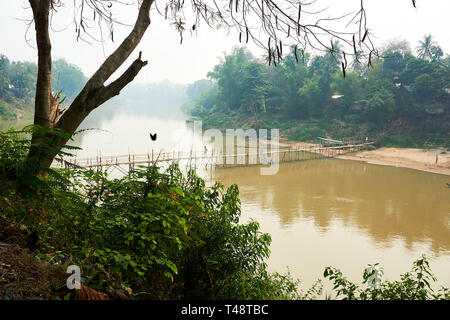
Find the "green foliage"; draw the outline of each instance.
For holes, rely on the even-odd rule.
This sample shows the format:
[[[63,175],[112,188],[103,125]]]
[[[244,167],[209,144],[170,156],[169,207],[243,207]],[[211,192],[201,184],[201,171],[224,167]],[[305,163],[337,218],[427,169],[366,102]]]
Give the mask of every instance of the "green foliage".
[[[363,284],[367,284],[368,288],[362,288],[358,285],[346,279],[340,270],[331,267],[327,267],[324,272],[324,277],[329,279],[333,284],[333,291],[336,295],[336,298],[347,300],[426,300],[441,299],[450,300],[450,290],[442,286],[439,290],[433,289],[432,284],[437,281],[431,271],[428,259],[424,254],[422,257],[414,262],[412,270],[402,275],[400,281],[382,281],[383,270],[378,267],[378,264],[372,265],[365,269],[363,275]],[[378,279],[373,279],[376,275]]]
[[[193,115],[200,117],[206,126],[224,129],[241,125],[257,128],[263,123],[266,127],[285,129],[280,133],[292,140],[308,140],[319,134],[338,139],[351,139],[368,136],[382,145],[386,143],[407,146],[417,146],[446,145],[450,139],[449,121],[450,109],[449,105],[450,57],[444,58],[442,50],[428,35],[421,44],[418,58],[411,55],[407,42],[390,45],[386,50],[383,58],[372,59],[370,70],[363,68],[363,61],[356,61],[348,66],[345,77],[341,71],[340,58],[335,52],[311,58],[309,54],[291,51],[276,67],[255,59],[243,48],[236,48],[219,63],[208,75],[216,84],[208,90],[197,94],[192,89],[188,111]],[[333,120],[344,122],[342,126],[336,126]],[[429,121],[435,124],[431,127],[427,126]],[[282,125],[288,123],[290,127]]]
[[[9,120],[16,119],[17,115],[12,112],[9,107],[8,104],[2,101],[0,101],[0,117],[6,120]]]
[[[21,131],[11,131],[0,134],[0,177],[7,182],[0,189],[0,216],[14,224],[23,224],[28,232],[33,231],[39,233],[40,245],[37,257],[59,263],[66,261],[79,265],[88,285],[101,290],[108,288],[121,289],[131,287],[137,298],[168,299],[282,299],[296,296],[297,283],[288,275],[269,274],[266,269],[265,259],[269,256],[270,235],[259,232],[259,224],[253,220],[246,224],[239,224],[240,204],[238,187],[234,185],[226,189],[219,182],[209,188],[205,188],[205,182],[192,171],[185,176],[174,163],[163,173],[157,166],[139,167],[120,179],[109,179],[106,173],[89,170],[49,170],[47,176],[27,177],[23,167],[30,142],[27,134],[40,128],[27,128]],[[25,183],[36,192],[24,199],[14,190]]]
[[[187,96],[191,99],[195,99],[200,96],[201,96],[206,92],[213,87],[213,85],[212,81],[204,79],[197,81],[190,85],[188,87],[186,91]]]
[[[420,40],[420,45],[416,48],[419,59],[420,58],[428,60],[438,60],[442,58],[443,54],[442,50],[432,39],[432,35],[430,34],[424,36],[423,40]]]
[[[11,62],[6,56],[0,54],[0,119],[9,120],[24,116],[31,116],[33,112],[33,102],[35,94],[35,89],[37,77],[37,67],[36,63],[15,61]],[[54,91],[62,91],[62,96],[67,96],[70,100],[74,99],[83,86],[87,79],[83,74],[79,68],[66,62],[63,58],[53,62],[52,84]]]
[[[295,285],[290,279],[267,273],[264,260],[269,254],[270,235],[260,233],[258,224],[253,221],[245,225],[239,224],[240,208],[237,185],[226,189],[218,183],[207,189],[203,180],[192,171],[185,177],[175,164],[166,171],[162,173],[154,166],[140,168],[132,171],[129,175],[119,179],[110,180],[101,172],[75,170],[66,173],[72,184],[53,189],[55,199],[65,199],[56,202],[46,217],[39,220],[39,232],[42,236],[47,250],[64,252],[74,262],[82,267],[84,274],[91,278],[100,271],[109,275],[109,282],[92,285],[98,288],[105,285],[117,288],[128,286],[139,296],[149,298],[233,299],[248,298],[283,298],[295,293]],[[263,290],[269,284],[273,287],[279,287],[278,291]],[[260,293],[256,294],[252,287],[259,287]],[[235,283],[240,283],[240,287],[235,287]]]
[[[68,184],[68,180],[61,175],[58,171],[51,168],[46,168],[40,167],[39,163],[27,158],[30,148],[30,139],[32,134],[35,133],[41,137],[34,145],[39,147],[42,154],[53,154],[58,157],[66,155],[70,155],[70,150],[78,149],[80,148],[67,145],[66,144],[62,150],[56,146],[53,137],[67,138],[67,134],[59,130],[50,129],[35,125],[30,125],[18,131],[12,128],[5,132],[0,132],[0,180],[6,182],[0,186],[0,190],[7,193],[16,192],[22,192],[34,194],[37,192],[43,194],[50,192],[53,186]],[[49,177],[53,178],[52,184],[46,183]]]
[[[244,70],[243,66],[251,61],[252,57],[249,51],[244,48],[236,48],[233,49],[233,55],[225,55],[225,56],[222,62],[214,67],[213,71],[208,73],[208,77],[217,81],[219,89],[218,100],[224,106],[228,109],[235,110],[241,108],[243,95],[245,93],[241,82],[241,78],[244,74]]]
[[[5,132],[0,132],[0,180],[7,183],[0,185],[0,190],[6,191],[7,190],[13,189],[13,184],[15,185],[17,177],[20,175],[30,144],[29,138],[21,136],[20,133],[11,128]]]
[[[60,59],[53,62],[52,69],[52,83],[54,91],[62,91],[68,98],[72,100],[76,97],[83,87],[87,79],[82,72],[80,68],[74,65],[67,63],[64,59]]]
[[[215,106],[216,102],[216,98],[218,93],[217,90],[217,86],[214,85],[213,87],[205,91],[201,94],[196,96],[196,104],[188,103],[184,104],[182,108],[189,113],[194,116],[205,116],[209,114]]]
[[[316,124],[306,124],[300,127],[293,128],[289,130],[287,135],[290,140],[295,141],[310,141],[315,140],[318,136],[322,136],[325,132],[319,128]]]
[[[316,118],[321,116],[321,97],[322,93],[321,88],[319,84],[319,79],[316,75],[315,77],[306,80],[305,84],[298,90],[298,94],[300,99],[302,103],[307,105],[307,111],[310,117]]]

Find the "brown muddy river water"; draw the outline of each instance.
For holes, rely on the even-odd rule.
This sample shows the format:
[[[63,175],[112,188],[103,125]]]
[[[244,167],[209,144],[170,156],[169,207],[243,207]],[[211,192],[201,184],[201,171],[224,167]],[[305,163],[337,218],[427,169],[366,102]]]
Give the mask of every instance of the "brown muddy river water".
[[[282,271],[289,269],[293,276],[301,279],[303,288],[311,286],[316,279],[321,278],[324,268],[331,265],[340,269],[349,280],[361,282],[363,270],[369,263],[379,262],[384,268],[386,279],[397,280],[401,274],[410,270],[413,261],[425,253],[431,260],[431,266],[440,283],[450,286],[450,190],[445,186],[450,177],[401,168],[373,165],[352,161],[333,159],[324,159],[281,164],[278,174],[270,176],[260,176],[258,166],[216,170],[211,177],[228,185],[235,183],[239,186],[242,209],[242,222],[252,218],[260,223],[262,231],[270,233],[272,237],[271,256],[268,262],[271,270]]]

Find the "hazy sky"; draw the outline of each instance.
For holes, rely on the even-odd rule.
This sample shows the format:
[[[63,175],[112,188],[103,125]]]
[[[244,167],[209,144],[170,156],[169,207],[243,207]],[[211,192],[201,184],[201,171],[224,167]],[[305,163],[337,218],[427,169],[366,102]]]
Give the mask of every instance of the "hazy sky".
[[[143,59],[149,60],[149,65],[142,70],[134,81],[141,82],[158,82],[166,79],[178,83],[189,83],[202,78],[219,62],[219,58],[225,52],[229,52],[233,46],[239,44],[237,33],[226,34],[224,30],[214,31],[205,26],[201,27],[196,35],[190,36],[189,31],[185,34],[183,44],[180,44],[178,33],[155,12],[151,12],[152,23],[138,48],[124,65],[125,68],[137,57],[139,50],[143,51]],[[413,49],[425,34],[431,33],[446,53],[450,54],[450,0],[417,0],[417,10],[412,7],[411,0],[365,0],[369,27],[376,36],[376,45],[381,46],[391,39],[407,39]],[[108,54],[110,54],[131,27],[120,27],[114,35],[115,43],[108,41],[103,46],[98,43],[88,44],[76,41],[76,36],[73,25],[70,25],[70,12],[61,10],[55,23],[55,28],[62,29],[68,26],[64,31],[52,32],[53,59],[64,57],[68,61],[79,66],[88,77],[92,74]],[[31,11],[28,7],[28,0],[0,0],[0,53],[7,55],[12,60],[20,60],[37,61],[37,51],[25,42],[26,23],[20,19],[31,18]],[[351,11],[358,8],[360,0],[317,0],[330,5],[329,15],[339,12]],[[133,24],[138,8],[134,5],[127,8],[122,8],[118,15],[121,20]],[[34,42],[34,25],[27,36]],[[251,50],[259,57],[263,52],[255,47]],[[64,1],[70,5],[73,1]]]

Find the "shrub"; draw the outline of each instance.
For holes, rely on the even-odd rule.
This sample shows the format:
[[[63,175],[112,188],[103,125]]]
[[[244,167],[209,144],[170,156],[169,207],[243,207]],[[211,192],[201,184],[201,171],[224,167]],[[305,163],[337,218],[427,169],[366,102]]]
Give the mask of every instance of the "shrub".
[[[334,286],[333,290],[336,294],[336,298],[341,298],[345,300],[422,300],[443,299],[450,300],[450,289],[442,287],[436,292],[431,285],[436,279],[431,271],[427,257],[424,255],[414,262],[412,270],[402,275],[400,281],[382,281],[383,269],[376,264],[368,266],[364,272],[363,277],[363,284],[367,284],[368,287],[364,289],[346,279],[340,270],[331,267],[327,267],[324,272],[324,277],[332,281]]]
[[[216,183],[212,188],[205,188],[205,182],[191,170],[185,177],[178,168],[175,164],[163,173],[155,166],[143,167],[133,170],[124,178],[111,180],[103,173],[90,170],[73,170],[60,174],[72,182],[67,185],[55,184],[47,195],[45,204],[40,206],[40,212],[46,212],[36,216],[28,222],[41,236],[41,253],[58,252],[59,259],[80,265],[87,284],[97,289],[122,289],[130,286],[138,298],[175,299],[185,298],[196,299],[240,299],[285,298],[296,295],[296,284],[290,277],[268,274],[264,260],[269,256],[270,235],[259,232],[259,224],[253,220],[247,224],[239,224],[240,210],[239,191],[235,185],[225,190],[223,185]],[[51,176],[49,183],[53,185]]]

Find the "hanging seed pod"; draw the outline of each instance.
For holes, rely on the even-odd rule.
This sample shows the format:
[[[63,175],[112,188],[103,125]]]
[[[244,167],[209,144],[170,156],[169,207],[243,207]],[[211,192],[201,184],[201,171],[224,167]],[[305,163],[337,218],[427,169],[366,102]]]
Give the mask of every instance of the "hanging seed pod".
[[[368,30],[367,28],[362,39],[362,41],[363,43],[366,38],[368,34]]]
[[[298,65],[298,60],[297,49],[297,45],[295,45],[294,52],[295,58]]]
[[[346,76],[346,70],[345,66],[343,62],[341,62],[343,75],[344,79]]]
[[[357,51],[356,46],[355,37],[354,34],[352,38],[353,42],[353,46],[355,55],[357,55]]]
[[[239,43],[241,43],[242,34],[240,31],[239,36]]]
[[[347,61],[345,52],[343,50],[343,55],[345,63],[345,68],[347,68]]]
[[[288,27],[287,38],[291,37],[290,36],[290,30],[291,28],[289,24]]]
[[[269,67],[271,64],[271,50],[269,46],[268,52],[269,62]]]
[[[300,27],[301,11],[302,7],[300,3],[299,6],[298,12],[297,27],[297,35],[300,35]]]
[[[283,53],[283,48],[281,39],[279,43],[280,50],[280,54],[282,57]]]
[[[195,31],[196,30],[196,26],[195,23],[192,27],[192,30]]]
[[[247,26],[246,28],[246,45],[248,43],[249,39],[249,31]]]
[[[232,10],[233,0],[230,0],[229,4],[229,8],[231,12]]]

